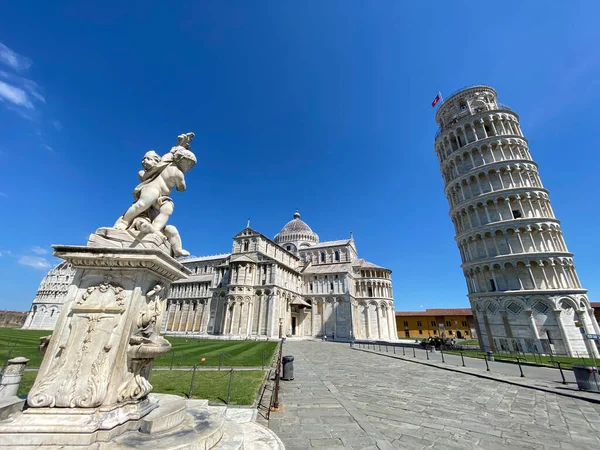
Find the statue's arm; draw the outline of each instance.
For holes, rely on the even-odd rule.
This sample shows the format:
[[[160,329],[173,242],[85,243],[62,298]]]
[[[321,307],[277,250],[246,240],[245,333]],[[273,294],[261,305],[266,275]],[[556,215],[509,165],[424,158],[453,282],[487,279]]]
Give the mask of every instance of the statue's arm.
[[[186,187],[185,179],[183,173],[179,172],[176,177],[175,179],[176,183],[176,187],[177,191],[181,192],[185,191]]]
[[[140,170],[138,173],[138,177],[140,181],[143,181],[143,177],[145,173],[145,171],[144,170]]]

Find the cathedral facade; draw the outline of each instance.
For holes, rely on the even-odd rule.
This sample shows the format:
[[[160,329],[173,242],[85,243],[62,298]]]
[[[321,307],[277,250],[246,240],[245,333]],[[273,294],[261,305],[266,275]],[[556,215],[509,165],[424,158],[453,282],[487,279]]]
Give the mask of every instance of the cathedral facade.
[[[391,271],[359,258],[352,234],[348,239],[320,242],[318,237],[296,212],[294,216],[272,240],[248,226],[234,237],[231,253],[212,256],[187,258],[181,262],[193,272],[189,278],[172,284],[162,325],[162,332],[169,335],[224,336],[240,338],[317,337],[346,340],[354,339],[397,340],[392,290]]]

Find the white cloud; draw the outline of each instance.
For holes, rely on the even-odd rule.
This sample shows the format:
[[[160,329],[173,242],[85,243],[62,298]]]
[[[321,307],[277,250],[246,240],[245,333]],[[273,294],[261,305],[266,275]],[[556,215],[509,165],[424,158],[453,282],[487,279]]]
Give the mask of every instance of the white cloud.
[[[19,54],[2,43],[0,43],[0,62],[8,66],[17,71],[21,71],[29,69],[32,64],[31,59]]]
[[[31,248],[31,251],[39,255],[44,255],[49,253],[50,252],[46,249],[40,246],[35,246]]]
[[[62,123],[58,120],[53,120],[52,123],[56,130],[60,131],[64,128],[63,127]]]
[[[39,114],[33,114],[38,110],[37,106],[41,104],[45,104],[46,100],[39,85],[33,80],[24,77],[20,74],[26,70],[32,65],[32,61],[28,58],[18,54],[0,42],[0,67],[4,66],[10,68],[7,70],[0,70],[0,102],[5,104],[7,109],[15,112],[23,118],[34,121]]]
[[[34,107],[27,94],[24,90],[10,84],[0,81],[0,100],[8,101],[16,105],[26,107],[24,108],[33,109]]]
[[[8,197],[8,194],[4,192],[1,192],[0,190],[0,197]]]
[[[44,149],[45,147],[48,151],[53,152],[54,152],[54,151],[52,147],[48,145],[44,145]]]
[[[38,256],[21,256],[18,260],[19,264],[31,267],[40,270],[49,270],[52,266],[48,260],[42,257]]]

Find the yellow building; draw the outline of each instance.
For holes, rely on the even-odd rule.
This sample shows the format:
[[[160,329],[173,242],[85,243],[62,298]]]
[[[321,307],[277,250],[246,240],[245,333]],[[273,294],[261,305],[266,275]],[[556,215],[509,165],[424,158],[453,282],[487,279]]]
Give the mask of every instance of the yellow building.
[[[407,337],[413,338],[442,337],[462,339],[473,339],[477,338],[476,324],[471,309],[467,308],[455,308],[453,309],[427,309],[424,311],[418,311],[396,312],[395,316],[398,335],[400,338]]]

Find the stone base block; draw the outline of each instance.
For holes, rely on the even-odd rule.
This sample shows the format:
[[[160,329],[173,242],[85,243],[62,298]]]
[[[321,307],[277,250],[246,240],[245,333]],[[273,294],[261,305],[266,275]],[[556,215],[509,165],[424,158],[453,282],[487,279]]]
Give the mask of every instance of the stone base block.
[[[0,447],[24,450],[33,450],[44,444],[44,450],[64,450],[67,445],[69,449],[114,450],[154,450],[158,449],[197,450],[285,450],[284,445],[272,431],[254,422],[255,410],[240,408],[228,409],[223,406],[208,406],[206,400],[187,400],[176,396],[160,394],[150,394],[150,404],[159,406],[140,420],[132,420],[108,430],[86,433],[78,428],[76,414],[64,414],[65,422],[71,417],[74,423],[69,426],[65,425],[53,432],[42,432],[38,425],[28,421],[33,417],[39,418],[39,415],[20,413],[0,423]],[[6,431],[17,423],[23,426],[24,420],[30,425],[30,429],[19,433]]]
[[[159,249],[171,256],[171,246],[164,236],[154,233],[143,233],[138,231],[130,230],[125,231],[112,228],[98,228],[95,233],[90,235],[86,246],[96,248],[146,249]]]
[[[111,407],[89,408],[30,408],[15,414],[0,422],[0,441],[5,446],[40,445],[90,445],[96,442],[108,441],[130,430],[137,430],[141,419],[160,405],[156,400],[145,399],[141,401],[131,402]]]

